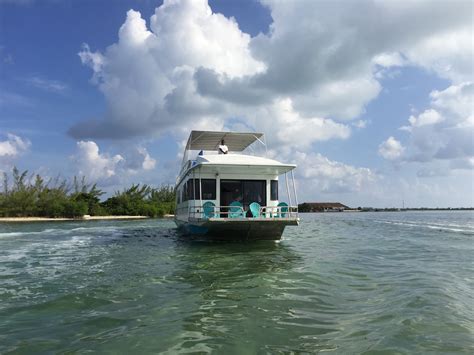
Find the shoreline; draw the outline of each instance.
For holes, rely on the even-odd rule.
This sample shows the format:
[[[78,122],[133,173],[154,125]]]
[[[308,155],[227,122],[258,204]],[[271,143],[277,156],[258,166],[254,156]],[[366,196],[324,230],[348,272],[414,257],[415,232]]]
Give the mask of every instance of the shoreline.
[[[108,220],[132,220],[151,219],[147,216],[86,216],[81,217],[77,218],[65,218],[61,217],[57,218],[41,217],[0,217],[0,223],[7,223],[14,222],[14,223],[21,222],[56,222],[79,221],[85,221]],[[165,215],[161,218],[170,218],[174,217],[174,215]]]

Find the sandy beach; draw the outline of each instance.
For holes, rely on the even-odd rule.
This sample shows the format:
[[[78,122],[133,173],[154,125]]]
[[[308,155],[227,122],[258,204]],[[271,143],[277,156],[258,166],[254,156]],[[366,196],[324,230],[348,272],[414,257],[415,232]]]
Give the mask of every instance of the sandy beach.
[[[80,218],[58,218],[36,217],[0,217],[0,223],[3,222],[44,222],[65,221],[77,221],[100,220],[122,220],[131,219],[129,220],[136,219],[146,219],[151,218],[146,216],[84,216]]]

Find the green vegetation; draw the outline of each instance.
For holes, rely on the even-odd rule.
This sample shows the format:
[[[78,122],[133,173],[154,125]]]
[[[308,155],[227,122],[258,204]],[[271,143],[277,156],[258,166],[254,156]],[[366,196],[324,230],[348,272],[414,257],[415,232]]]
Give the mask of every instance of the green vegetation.
[[[165,185],[158,188],[138,184],[118,192],[103,202],[100,198],[105,193],[94,184],[88,184],[84,178],[80,179],[74,178],[72,183],[59,177],[46,181],[39,175],[28,175],[28,171],[21,172],[15,167],[10,175],[4,172],[3,179],[3,189],[0,193],[0,217],[65,217],[74,218],[89,214],[93,216],[120,215],[142,215],[152,217],[157,217],[174,213],[175,205],[175,193],[173,187]]]

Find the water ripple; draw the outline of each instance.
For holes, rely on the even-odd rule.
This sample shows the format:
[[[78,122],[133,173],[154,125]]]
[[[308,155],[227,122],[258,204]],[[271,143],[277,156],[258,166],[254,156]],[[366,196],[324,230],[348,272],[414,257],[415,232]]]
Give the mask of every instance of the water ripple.
[[[114,353],[133,352],[173,354],[178,353],[311,353],[326,351],[338,353],[473,353],[474,289],[472,256],[474,225],[472,212],[438,213],[396,213],[324,214],[304,215],[300,228],[288,228],[281,243],[212,243],[186,239],[178,236],[171,221],[110,221],[77,223],[13,225],[0,226],[0,353],[83,352],[89,351]]]

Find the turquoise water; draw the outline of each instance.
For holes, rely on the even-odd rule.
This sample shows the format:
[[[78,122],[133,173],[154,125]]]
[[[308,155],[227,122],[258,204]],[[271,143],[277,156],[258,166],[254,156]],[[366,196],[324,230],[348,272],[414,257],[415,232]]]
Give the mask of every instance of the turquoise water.
[[[339,354],[362,353],[474,353],[473,266],[474,213],[470,212],[401,212],[397,213],[353,213],[303,214],[300,227],[288,227],[281,242],[237,243],[211,243],[192,241],[178,236],[171,220],[44,223],[0,225],[0,353],[69,353],[93,351],[103,353],[192,353],[263,354],[329,351]]]

